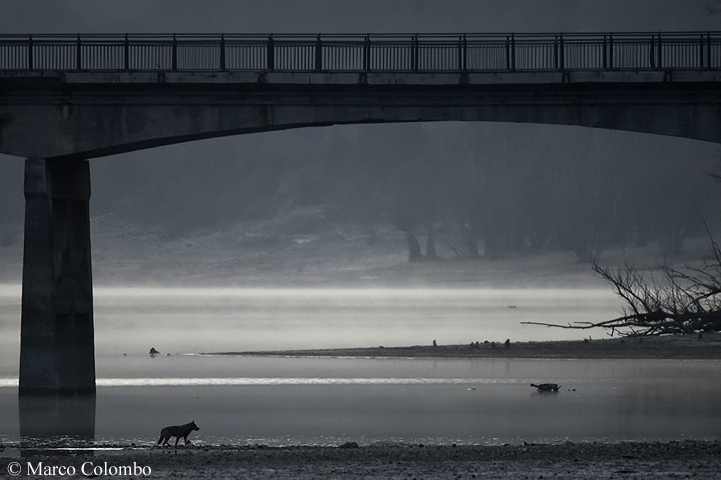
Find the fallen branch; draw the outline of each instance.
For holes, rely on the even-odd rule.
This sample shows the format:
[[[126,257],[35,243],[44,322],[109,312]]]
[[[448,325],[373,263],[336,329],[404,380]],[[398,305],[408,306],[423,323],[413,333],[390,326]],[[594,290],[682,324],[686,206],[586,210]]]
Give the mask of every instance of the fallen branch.
[[[610,283],[614,292],[625,302],[624,316],[600,322],[577,322],[565,325],[540,322],[521,322],[527,325],[536,325],[569,329],[605,328],[611,330],[611,335],[652,335],[685,334],[700,332],[721,332],[721,250],[716,242],[712,241],[713,254],[711,259],[705,261],[701,267],[686,266],[680,269],[669,266],[662,266],[658,275],[654,276],[649,273],[642,273],[629,264],[614,268],[602,268],[595,262],[592,267],[596,273]]]

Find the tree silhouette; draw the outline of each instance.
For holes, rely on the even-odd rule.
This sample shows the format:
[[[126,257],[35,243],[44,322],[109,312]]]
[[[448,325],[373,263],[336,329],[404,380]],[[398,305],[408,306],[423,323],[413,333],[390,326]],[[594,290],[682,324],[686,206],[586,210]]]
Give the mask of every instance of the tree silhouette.
[[[605,268],[594,263],[593,268],[596,273],[611,284],[613,290],[625,303],[624,316],[601,322],[577,322],[573,324],[564,325],[530,322],[523,323],[577,329],[587,329],[600,327],[610,330],[612,335],[651,335],[684,334],[721,331],[721,247],[711,238],[712,250],[711,258],[704,261],[700,267],[684,266],[679,268],[666,265],[661,267],[657,275],[652,275],[647,272],[643,272],[628,264],[613,268]]]

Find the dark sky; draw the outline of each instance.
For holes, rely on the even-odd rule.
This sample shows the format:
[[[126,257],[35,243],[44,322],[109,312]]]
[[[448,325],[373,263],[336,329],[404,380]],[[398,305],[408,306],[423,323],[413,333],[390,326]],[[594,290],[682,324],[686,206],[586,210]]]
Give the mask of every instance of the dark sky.
[[[286,33],[467,32],[504,32],[718,30],[721,26],[721,15],[710,15],[707,5],[714,0],[296,0],[3,0],[0,30],[5,33],[86,33],[167,32]]]

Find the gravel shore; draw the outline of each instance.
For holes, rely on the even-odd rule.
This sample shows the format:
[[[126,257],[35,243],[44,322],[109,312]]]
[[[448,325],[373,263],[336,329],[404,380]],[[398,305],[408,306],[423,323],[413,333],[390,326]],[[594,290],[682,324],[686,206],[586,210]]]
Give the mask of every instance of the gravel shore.
[[[721,333],[707,333],[700,336],[698,334],[688,335],[607,338],[598,340],[517,342],[519,343],[481,342],[464,345],[426,345],[402,347],[386,347],[382,346],[362,348],[249,352],[220,352],[211,354],[224,355],[280,356],[376,357],[500,358],[523,358],[612,359],[721,359]]]
[[[75,473],[69,477],[117,476],[125,469],[136,472],[131,477],[176,478],[303,479],[475,479],[479,478],[514,479],[606,479],[619,478],[640,479],[717,478],[721,468],[721,446],[718,442],[684,441],[653,443],[568,443],[555,445],[535,444],[491,446],[435,446],[392,444],[377,444],[360,447],[352,444],[335,447],[291,447],[273,448],[261,446],[180,447],[176,449],[140,448],[121,450],[112,454],[53,456],[42,454],[8,460],[0,476],[12,467],[10,461],[16,462],[23,478],[48,478],[44,475],[34,475],[30,469],[37,469],[40,463],[44,467],[72,467]]]

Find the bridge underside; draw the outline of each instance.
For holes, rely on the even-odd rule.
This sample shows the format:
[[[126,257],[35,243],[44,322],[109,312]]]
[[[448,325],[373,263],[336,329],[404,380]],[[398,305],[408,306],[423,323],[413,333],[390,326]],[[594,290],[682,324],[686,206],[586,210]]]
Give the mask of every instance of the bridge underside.
[[[525,122],[583,126],[676,136],[721,143],[721,79],[718,72],[676,72],[672,78],[665,72],[602,72],[566,73],[405,75],[401,74],[243,73],[42,73],[0,77],[0,152],[26,157],[26,210],[20,376],[20,393],[95,393],[89,218],[90,179],[87,159],[197,139],[310,126],[359,123],[441,121]]]
[[[538,73],[457,75],[347,74],[241,74],[237,73],[189,74],[92,74],[72,73],[0,79],[0,152],[32,158],[76,157],[85,159],[203,138],[322,125],[383,122],[462,121],[522,122],[582,126],[676,136],[721,143],[721,75],[717,72],[674,73],[673,80],[663,72],[602,72],[570,73]]]

